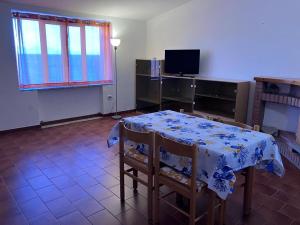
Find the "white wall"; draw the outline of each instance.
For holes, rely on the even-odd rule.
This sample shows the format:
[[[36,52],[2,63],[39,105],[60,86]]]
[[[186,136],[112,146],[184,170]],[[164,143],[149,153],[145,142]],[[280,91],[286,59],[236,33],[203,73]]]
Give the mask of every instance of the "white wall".
[[[107,17],[84,14],[76,14],[68,12],[60,12],[42,8],[6,3],[0,3],[0,22],[1,26],[0,47],[0,130],[5,130],[35,125],[39,124],[42,121],[50,121],[79,116],[95,114],[100,112],[104,113],[108,113],[114,110],[113,103],[107,100],[107,95],[115,93],[111,87],[105,86],[106,88],[98,87],[73,88],[36,91],[19,91],[17,87],[17,71],[13,39],[13,33],[11,17],[11,9],[50,13],[58,15],[97,19],[105,19],[112,22],[113,30],[113,35],[121,38],[122,42],[118,49],[118,111],[135,109],[135,93],[134,89],[135,69],[135,58],[145,58],[146,23],[142,21]]]
[[[96,114],[100,112],[102,106],[100,100],[100,87],[83,87],[81,88],[73,88],[59,89],[55,89],[44,91],[38,91],[38,101],[39,115],[40,121],[51,121],[56,120],[59,118],[68,118]]]
[[[113,25],[114,35],[121,38],[122,42],[118,50],[118,92],[118,109],[121,111],[135,108],[134,87],[135,78],[134,67],[136,58],[150,58],[154,57],[163,58],[165,48],[201,48],[201,75],[228,78],[252,80],[254,75],[271,75],[293,77],[300,77],[300,25],[300,2],[296,0],[250,0],[246,1],[234,0],[193,0],[188,3],[145,22],[125,19],[109,18],[101,16],[76,14],[68,12],[60,12],[42,8],[4,3],[0,3],[0,21],[1,25],[0,48],[0,130],[4,130],[35,125],[42,121],[48,121],[103,112],[108,113],[114,110],[114,104],[107,99],[108,95],[114,94],[114,88],[109,86],[65,89],[21,92],[17,87],[17,73],[14,50],[10,10],[15,9],[45,12],[59,15],[110,20]],[[265,123],[271,125],[277,124],[283,128],[294,130],[296,126],[289,118],[296,119],[299,111],[272,104],[267,106],[267,112],[273,115],[265,118]],[[250,100],[248,116],[251,120],[251,112],[252,102]],[[253,90],[252,83],[251,100]]]
[[[1,25],[0,52],[0,130],[13,129],[11,128],[30,126],[35,125],[39,123],[39,117],[37,105],[38,105],[38,101],[37,92],[22,92],[18,91],[17,74],[17,70],[15,58],[15,54],[13,48],[13,38],[11,18],[8,8],[4,5],[0,3],[0,19]]]
[[[292,77],[300,77],[300,1],[296,0],[288,0],[284,1],[280,0],[248,0],[244,1],[236,0],[192,0],[192,1],[179,7],[154,18],[148,21],[147,28],[147,57],[164,58],[164,49],[189,48],[198,48],[201,50],[200,71],[200,76],[209,76],[238,79],[253,80],[254,75],[268,75]],[[288,124],[287,119],[284,115],[291,111],[283,108],[276,114],[271,113],[279,107],[272,105],[267,109],[272,115],[264,120],[267,125],[274,125],[274,122],[283,129],[295,129],[295,123]],[[248,119],[251,120],[252,103],[253,89],[254,85],[252,84],[250,107],[249,108]],[[293,119],[299,111],[288,113],[288,115],[292,114]],[[286,119],[277,120],[283,117]]]

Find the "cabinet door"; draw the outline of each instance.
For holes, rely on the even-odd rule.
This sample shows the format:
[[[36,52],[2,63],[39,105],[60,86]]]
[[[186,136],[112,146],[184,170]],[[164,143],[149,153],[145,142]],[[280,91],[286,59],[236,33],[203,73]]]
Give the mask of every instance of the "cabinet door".
[[[194,93],[194,79],[185,78],[177,77],[162,77],[162,109],[169,109],[179,111],[180,109],[184,109],[184,111],[191,112],[193,111]]]
[[[150,77],[151,73],[151,60],[136,60],[136,74],[149,75]]]
[[[136,75],[136,107],[139,111],[140,110],[147,108],[151,111],[158,111],[160,108],[160,79],[158,78],[153,78],[149,76],[141,75]],[[153,107],[153,109],[149,109]]]
[[[237,84],[232,82],[213,81],[209,80],[196,80],[195,98],[195,102],[194,109],[198,111],[203,112],[214,115],[217,115],[233,119],[235,115],[236,96]]]

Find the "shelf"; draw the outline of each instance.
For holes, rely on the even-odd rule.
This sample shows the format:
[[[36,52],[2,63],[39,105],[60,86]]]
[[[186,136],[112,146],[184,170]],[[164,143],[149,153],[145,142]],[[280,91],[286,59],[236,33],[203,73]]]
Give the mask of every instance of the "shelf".
[[[149,74],[135,74],[138,76],[142,76],[151,77],[151,75]]]
[[[193,80],[196,78],[194,77],[189,76],[191,77],[188,76],[182,76],[168,75],[162,75],[162,78],[165,79],[170,79],[174,78],[175,79],[184,79]]]
[[[295,133],[284,131],[280,131],[279,134],[279,138],[284,142],[292,149],[298,152],[299,154],[300,152],[300,146],[296,141],[296,137]]]
[[[157,100],[145,97],[140,97],[136,99],[139,101],[148,102],[149,103],[156,104],[160,104],[159,100]]]
[[[286,158],[295,166],[299,169],[300,169],[300,144],[299,146],[296,142],[296,138],[295,133],[288,132],[284,131],[280,131],[279,133],[279,137],[276,137],[276,139],[281,155],[282,155]]]
[[[242,83],[247,83],[250,81],[246,80],[240,80],[230,79],[226,79],[215,77],[199,76],[201,77],[195,77],[195,80],[198,81],[209,81],[213,82],[228,83],[235,83],[233,84]]]
[[[235,102],[236,100],[237,99],[223,96],[216,95],[204,94],[197,94],[196,92],[195,96],[202,97],[212,98],[217,99],[229,101]]]
[[[233,117],[233,114],[232,116],[227,114],[225,114],[218,112],[214,111],[204,110],[198,111],[200,110],[194,110],[194,114],[200,115],[207,118],[208,117],[218,118],[218,119],[231,121],[233,122],[235,121]]]
[[[173,97],[163,96],[162,99],[164,100],[177,101],[175,102],[188,103],[193,104],[193,100],[189,98],[177,97]]]
[[[150,78],[152,80],[158,80],[161,78],[159,76],[153,77],[151,75],[145,74],[137,74],[135,75],[139,77],[143,77]]]

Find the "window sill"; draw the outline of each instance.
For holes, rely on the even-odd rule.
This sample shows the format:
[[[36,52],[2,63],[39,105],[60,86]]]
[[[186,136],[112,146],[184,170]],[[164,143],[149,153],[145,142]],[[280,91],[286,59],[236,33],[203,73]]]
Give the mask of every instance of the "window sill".
[[[112,85],[113,83],[113,81],[109,80],[99,83],[81,84],[64,85],[58,86],[59,85],[51,86],[47,86],[33,85],[29,85],[25,87],[19,87],[19,90],[22,91],[41,91],[45,90],[62,89],[77,88],[94,87],[106,85]]]

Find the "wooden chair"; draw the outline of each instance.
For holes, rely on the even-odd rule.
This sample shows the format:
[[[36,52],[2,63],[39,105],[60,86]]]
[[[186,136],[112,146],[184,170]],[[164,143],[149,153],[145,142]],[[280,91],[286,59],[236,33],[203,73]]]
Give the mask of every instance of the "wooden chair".
[[[190,112],[184,112],[184,114],[196,117],[200,118],[204,118],[205,117],[201,115],[196,113]]]
[[[254,125],[253,127],[249,125],[242,123],[234,121],[224,120],[218,120],[218,122],[224,123],[230,125],[236,126],[239,127],[243,129],[247,129],[256,131],[260,131],[260,126],[258,125]]]
[[[125,127],[124,122],[120,122],[120,145],[119,149],[120,161],[120,196],[121,202],[125,202],[124,177],[125,174],[133,179],[133,184],[134,192],[137,193],[138,182],[146,186],[147,187],[148,201],[148,219],[149,223],[152,223],[153,213],[153,188],[154,190],[153,179],[154,172],[153,165],[153,161],[154,145],[155,137],[154,133],[142,133],[133,131]],[[136,143],[142,143],[149,146],[148,155],[141,154],[138,150],[131,146],[127,146],[125,142],[127,139]],[[139,171],[147,175],[147,181],[144,180],[138,177],[138,173]],[[125,170],[124,167],[125,164],[131,168]]]
[[[251,166],[241,170],[241,175],[245,177],[245,182],[242,184],[244,188],[244,198],[243,211],[245,216],[247,216],[249,215],[251,211],[252,199],[253,186],[255,171],[254,172],[254,167]],[[245,129],[253,130],[256,131],[260,131],[260,126],[258,125],[254,125],[253,127],[239,122],[226,120],[220,120],[220,119],[216,121],[223,123],[239,127]]]
[[[197,198],[201,196],[205,193],[209,193],[210,197],[208,211],[206,214],[208,215],[207,224],[214,224],[214,212],[216,207],[220,207],[220,218],[219,220],[220,224],[223,224],[224,214],[224,209],[222,200],[219,204],[215,205],[216,198],[216,194],[208,189],[206,183],[196,180],[197,150],[195,145],[191,146],[179,143],[163,137],[157,134],[156,133],[155,140],[155,161],[154,165],[155,171],[155,189],[154,193],[155,223],[159,223],[159,202],[162,201],[174,208],[189,218],[189,224],[193,225],[205,215],[204,213],[196,218],[196,202]],[[160,149],[162,148],[168,152],[174,154],[178,156],[191,158],[192,162],[192,173],[190,178],[185,176],[169,167],[164,167],[160,168]],[[179,194],[188,199],[189,199],[189,214],[175,205],[164,199],[174,193]],[[161,185],[165,185],[169,187],[172,191],[164,196],[160,197],[160,191],[159,189]]]

